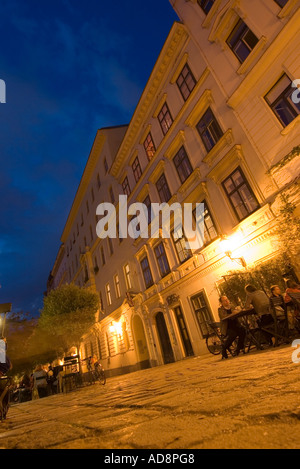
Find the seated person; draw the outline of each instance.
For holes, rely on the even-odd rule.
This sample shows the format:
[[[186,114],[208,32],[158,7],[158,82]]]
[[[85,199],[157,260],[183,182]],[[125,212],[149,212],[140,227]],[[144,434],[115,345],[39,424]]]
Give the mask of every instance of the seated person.
[[[219,300],[220,304],[218,311],[219,316],[221,321],[221,333],[226,337],[224,343],[222,347],[222,358],[226,359],[228,358],[227,351],[238,336],[238,343],[236,353],[237,357],[239,355],[241,350],[244,348],[244,344],[246,335],[246,331],[239,323],[238,319],[231,318],[226,320],[226,317],[236,312],[230,303],[229,299],[225,296],[221,296]]]
[[[271,295],[271,299],[274,298],[281,302],[282,306],[281,306],[278,304],[276,304],[275,309],[276,315],[278,319],[283,320],[285,319],[284,301],[284,299],[280,288],[278,285],[274,285],[270,287]]]
[[[289,325],[290,329],[295,329],[296,318],[300,319],[300,308],[297,304],[289,295],[289,293],[295,293],[300,294],[300,287],[296,282],[292,280],[288,280],[287,283],[287,288],[285,294],[284,300],[288,308],[288,313]]]

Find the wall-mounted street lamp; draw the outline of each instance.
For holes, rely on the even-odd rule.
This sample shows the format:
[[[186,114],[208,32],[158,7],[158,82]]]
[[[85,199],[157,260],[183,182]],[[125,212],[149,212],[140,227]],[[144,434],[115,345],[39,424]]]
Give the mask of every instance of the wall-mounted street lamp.
[[[247,268],[247,264],[244,258],[242,257],[238,257],[236,258],[232,256],[232,252],[236,247],[237,240],[236,236],[229,238],[225,236],[224,236],[220,244],[222,252],[232,261],[236,262],[242,266],[242,267]]]

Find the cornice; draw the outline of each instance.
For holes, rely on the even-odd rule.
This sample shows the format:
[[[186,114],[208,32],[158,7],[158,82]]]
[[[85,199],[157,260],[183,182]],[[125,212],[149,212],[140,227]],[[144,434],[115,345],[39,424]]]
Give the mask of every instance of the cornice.
[[[247,75],[240,85],[227,101],[227,103],[232,109],[236,109],[238,106],[249,93],[249,92],[263,76],[268,68],[270,68],[274,63],[278,62],[278,58],[283,50],[292,42],[295,35],[299,34],[300,14],[300,9],[298,9],[265,52],[258,62]]]
[[[183,45],[188,37],[187,30],[183,24],[176,22],[173,26],[161,53],[154,68],[143,94],[137,107],[121,146],[110,171],[114,177],[118,177],[119,171],[123,161],[128,157],[132,147],[135,143],[141,129],[141,126],[144,120],[148,115],[152,107],[155,102],[161,86],[167,74],[176,54]]]
[[[106,137],[101,130],[98,130],[92,149],[85,168],[82,178],[80,183],[67,220],[61,239],[62,243],[65,243],[67,240],[71,229],[73,225],[81,205],[87,189],[94,172],[99,156],[103,149],[104,145],[106,141]]]

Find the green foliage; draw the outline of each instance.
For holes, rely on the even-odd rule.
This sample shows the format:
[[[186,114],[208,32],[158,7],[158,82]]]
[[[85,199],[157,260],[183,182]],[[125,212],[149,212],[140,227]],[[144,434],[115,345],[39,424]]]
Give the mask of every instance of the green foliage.
[[[299,263],[300,249],[300,217],[295,216],[296,205],[290,201],[290,197],[287,195],[281,194],[281,204],[277,221],[278,221],[278,226],[275,232],[276,242],[277,247],[281,253],[281,254],[286,256],[289,260],[291,262],[296,265]]]
[[[247,272],[238,271],[229,273],[228,275],[224,276],[224,282],[219,287],[220,294],[225,295],[235,304],[244,304],[246,299],[245,286],[250,283],[258,289],[265,291],[267,295],[271,294],[270,287],[277,284],[284,292],[286,287],[285,284],[285,278],[292,278],[293,272],[292,267],[284,256],[278,256],[277,258],[270,260],[252,268],[247,269]]]
[[[70,285],[65,285],[55,290],[51,291],[49,295],[44,298],[44,307],[40,316],[38,328],[48,335],[49,345],[56,348],[63,348],[65,351],[74,345],[78,345],[83,335],[88,332],[95,322],[95,315],[99,308],[99,298],[98,294],[72,284]]]

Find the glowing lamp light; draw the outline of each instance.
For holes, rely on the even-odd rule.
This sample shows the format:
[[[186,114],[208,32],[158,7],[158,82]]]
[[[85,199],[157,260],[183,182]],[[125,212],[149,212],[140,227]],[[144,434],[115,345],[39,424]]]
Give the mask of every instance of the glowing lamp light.
[[[114,322],[110,327],[110,332],[113,334],[115,334],[119,336],[122,336],[122,325],[119,321],[119,323]]]
[[[238,263],[244,267],[245,268],[247,267],[247,263],[243,257],[236,258],[232,257],[232,253],[239,245],[241,241],[241,236],[238,234],[236,234],[229,238],[224,236],[220,244],[221,251],[232,261],[234,261]]]

